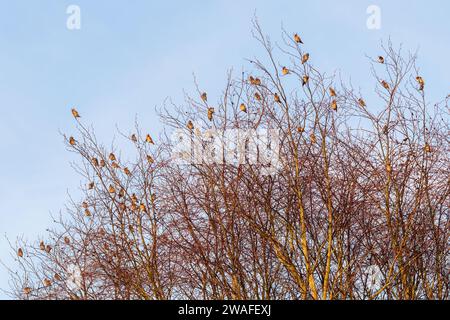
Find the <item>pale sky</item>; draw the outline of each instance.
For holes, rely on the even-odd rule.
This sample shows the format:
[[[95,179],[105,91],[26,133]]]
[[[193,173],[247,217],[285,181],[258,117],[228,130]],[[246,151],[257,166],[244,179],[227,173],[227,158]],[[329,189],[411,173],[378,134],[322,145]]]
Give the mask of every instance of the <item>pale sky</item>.
[[[368,61],[365,55],[377,56],[380,52],[380,42],[391,38],[394,43],[413,50],[419,49],[419,64],[431,98],[438,99],[450,94],[450,1],[413,1],[409,0],[383,1],[348,0],[290,1],[193,1],[93,0],[0,0],[0,169],[0,260],[9,265],[14,266],[5,236],[13,240],[19,235],[31,240],[45,235],[45,229],[52,225],[50,214],[64,213],[64,207],[68,200],[68,193],[76,195],[81,180],[69,165],[75,158],[65,150],[59,130],[70,134],[75,127],[69,109],[76,105],[85,122],[94,125],[100,139],[108,145],[116,133],[116,125],[125,131],[131,130],[137,114],[142,127],[156,136],[161,127],[154,111],[168,97],[181,104],[183,91],[193,92],[192,73],[196,74],[199,84],[213,97],[219,95],[226,80],[226,71],[233,67],[236,72],[249,67],[244,59],[263,53],[251,36],[251,19],[256,14],[265,32],[275,41],[280,39],[281,28],[301,34],[316,66],[326,71],[340,70],[342,74],[367,92],[373,92],[374,80],[370,78]],[[369,30],[366,25],[367,9],[371,4],[381,7],[381,30]],[[81,30],[68,30],[66,26],[68,5],[78,5],[81,10]],[[0,266],[0,288],[8,289],[8,279],[5,269]]]

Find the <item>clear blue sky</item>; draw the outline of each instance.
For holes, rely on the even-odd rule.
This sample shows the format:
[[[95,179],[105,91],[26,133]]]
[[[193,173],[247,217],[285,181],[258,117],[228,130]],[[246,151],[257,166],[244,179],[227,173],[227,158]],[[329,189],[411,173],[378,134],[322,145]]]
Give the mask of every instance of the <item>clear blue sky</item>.
[[[94,124],[101,140],[108,144],[115,133],[115,124],[126,131],[132,127],[136,114],[147,131],[156,132],[161,128],[153,109],[169,96],[176,102],[182,102],[182,90],[193,91],[192,73],[196,74],[199,83],[213,96],[220,93],[226,78],[226,71],[233,66],[237,72],[247,65],[243,58],[251,58],[262,51],[251,37],[251,19],[256,12],[264,31],[278,40],[282,23],[287,30],[302,34],[316,65],[328,71],[339,69],[347,77],[352,76],[353,83],[371,92],[374,84],[369,75],[366,55],[378,55],[380,41],[391,37],[395,44],[403,43],[406,48],[419,49],[419,62],[432,97],[443,97],[450,92],[450,1],[367,1],[363,0],[319,1],[157,1],[137,0],[27,0],[0,0],[0,260],[12,264],[5,235],[12,239],[21,235],[29,239],[45,234],[45,229],[51,225],[50,213],[57,214],[62,211],[70,193],[77,193],[80,179],[69,166],[74,157],[65,150],[58,130],[71,133],[74,127],[70,112],[71,106],[77,106],[85,121]],[[366,8],[373,4],[381,6],[382,30],[368,30],[366,26]],[[81,30],[69,31],[66,27],[66,8],[73,3],[81,8]],[[6,271],[0,265],[0,288],[8,288]]]

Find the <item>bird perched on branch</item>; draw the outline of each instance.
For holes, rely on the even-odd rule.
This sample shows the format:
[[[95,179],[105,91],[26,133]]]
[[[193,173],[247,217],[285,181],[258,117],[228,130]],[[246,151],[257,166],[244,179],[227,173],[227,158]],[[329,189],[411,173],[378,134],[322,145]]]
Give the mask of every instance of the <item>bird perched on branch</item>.
[[[378,62],[381,64],[384,64],[385,62],[385,60],[383,56],[379,56],[378,58]]]
[[[336,97],[336,91],[331,87],[329,88],[330,94],[331,97]]]
[[[130,171],[126,166],[123,170],[126,175],[129,176],[131,175],[131,172]]]
[[[284,67],[282,69],[282,74],[284,75],[288,75],[290,72],[288,68]]]
[[[136,143],[138,140],[136,135],[134,134],[131,135],[131,140]]]
[[[69,144],[73,146],[76,145],[76,139],[75,141],[74,137],[71,136],[69,139]]]
[[[366,105],[365,101],[361,98],[358,100],[358,104],[362,107],[366,107]]]
[[[258,101],[261,101],[261,96],[257,91],[254,96],[256,97],[254,98]]]
[[[154,146],[154,142],[151,136],[149,135],[151,134],[147,134],[146,137],[146,142],[150,144],[153,144]]]
[[[381,83],[382,85],[386,90],[390,90],[390,87],[388,83],[384,80],[382,80]]]
[[[42,241],[40,243],[40,249],[41,251],[45,251],[46,249],[45,243]]]
[[[281,100],[278,94],[276,93],[275,92],[274,97],[275,102],[280,103],[281,103]]]
[[[189,120],[187,124],[187,128],[192,131],[194,128],[194,126],[191,120]]]
[[[302,79],[302,86],[305,86],[309,81],[309,77],[308,75],[304,75]]]
[[[23,257],[23,251],[20,247],[17,252],[18,257],[21,257],[19,258]]]
[[[204,92],[201,94],[201,98],[203,102],[207,102],[207,94],[208,93]]]
[[[213,120],[213,117],[215,110],[213,107],[209,107],[207,112],[208,120],[211,121]]]
[[[110,161],[116,161],[116,157],[115,157],[114,153],[110,153],[109,158]]]
[[[416,80],[419,84],[420,86],[420,90],[424,90],[425,82],[423,78],[419,76],[418,77],[417,75]]]
[[[309,53],[307,53],[303,55],[302,60],[302,64],[304,64],[308,61],[310,56]]]
[[[303,42],[300,36],[296,33],[295,35],[294,33],[294,39],[296,43],[304,44],[303,43]]]
[[[75,119],[80,118],[80,116],[78,112],[75,108],[72,108],[71,111],[72,114]]]
[[[429,143],[425,143],[424,150],[426,153],[431,153],[432,150],[430,145]]]
[[[241,111],[245,113],[247,112],[247,109],[245,104],[243,103],[241,103],[240,108]]]
[[[331,106],[332,110],[337,111],[337,106],[338,108],[337,103],[337,102],[338,101],[334,100],[331,102]]]

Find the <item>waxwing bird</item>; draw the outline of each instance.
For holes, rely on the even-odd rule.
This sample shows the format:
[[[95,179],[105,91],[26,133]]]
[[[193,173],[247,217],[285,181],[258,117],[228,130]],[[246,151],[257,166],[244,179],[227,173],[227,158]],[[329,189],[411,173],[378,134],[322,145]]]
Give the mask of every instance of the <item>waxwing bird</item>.
[[[256,97],[254,98],[258,101],[261,101],[261,96],[257,91],[254,96]]]
[[[23,290],[23,292],[25,295],[29,295],[32,291],[33,290],[29,287],[25,287]]]
[[[241,111],[245,113],[247,113],[247,109],[245,104],[243,103],[241,103],[240,108]]]
[[[134,134],[131,135],[131,140],[136,143],[138,140],[136,135]]]
[[[71,112],[74,118],[80,118],[80,116],[78,112],[74,107],[73,109],[72,107]]]
[[[393,172],[392,171],[392,167],[389,161],[387,161],[386,164],[386,171],[389,173]]]
[[[102,167],[102,168],[106,166],[106,162],[102,159],[100,161],[100,167]]]
[[[82,205],[82,206],[84,209],[88,208],[88,203],[87,202],[83,202]]]
[[[213,120],[213,117],[215,110],[214,108],[210,107],[207,112],[208,120],[211,121]]]
[[[123,170],[126,175],[129,176],[131,175],[131,172],[130,171],[126,166]]]
[[[378,62],[381,64],[384,64],[385,62],[385,60],[383,56],[379,56],[378,58]]]
[[[281,100],[278,94],[276,93],[275,92],[274,97],[275,102],[280,103],[281,103]]]
[[[248,81],[249,79],[250,84],[254,84],[255,79],[254,78],[253,76],[249,76]]]
[[[187,128],[190,130],[193,130],[194,128],[194,126],[191,120],[189,120],[187,124]]]
[[[91,161],[93,166],[98,167],[99,166],[99,162],[97,158],[93,157]]]
[[[115,169],[119,169],[120,167],[118,163],[116,162],[112,162],[111,166]]]
[[[150,144],[153,144],[154,146],[154,142],[151,136],[149,135],[151,134],[147,134],[146,138],[146,142]]]
[[[254,83],[254,85],[258,86],[261,85],[261,80],[259,78],[255,78]]]
[[[314,133],[311,133],[310,136],[311,143],[314,144],[317,142],[316,137]]]
[[[153,156],[147,155],[147,161],[151,164],[155,163],[154,162],[154,159],[151,157]]]
[[[424,147],[424,151],[427,153],[431,153],[432,150],[430,145],[427,143],[426,143]]]
[[[64,237],[64,240],[65,244],[69,245],[70,243],[70,238],[68,237]]]
[[[23,257],[23,251],[20,247],[17,252],[18,257],[21,257],[19,258]]]
[[[47,245],[45,251],[48,253],[50,253],[52,249],[53,248],[49,245]]]
[[[41,251],[45,251],[46,249],[45,244],[42,240],[40,243],[40,249]]]
[[[95,185],[94,182],[90,182],[88,185],[88,190],[92,190],[93,189]]]
[[[305,131],[304,128],[299,126],[298,128],[297,126],[297,132],[299,133],[303,133]]]
[[[330,93],[331,98],[332,97],[336,97],[336,91],[332,88],[330,87],[329,89]]]
[[[302,86],[305,86],[309,81],[309,77],[308,75],[304,75],[302,79]]]
[[[361,98],[358,100],[358,104],[362,107],[364,107],[362,108],[366,107],[366,105],[365,101]]]
[[[116,157],[115,157],[114,153],[110,153],[109,158],[110,161],[116,161]]]
[[[76,140],[71,136],[69,139],[69,144],[73,146],[76,145]]]
[[[116,191],[113,185],[110,185],[108,191],[110,192],[108,193],[114,194]]]
[[[91,217],[91,213],[89,209],[85,209],[84,213],[86,217]]]
[[[423,78],[419,76],[418,77],[417,75],[416,80],[419,84],[420,86],[420,90],[424,90],[425,82]]]
[[[309,53],[307,53],[303,55],[302,60],[302,64],[304,64],[308,61],[310,56]]]
[[[201,98],[203,102],[207,102],[207,93],[205,92],[201,94]]]
[[[334,100],[331,102],[331,106],[332,110],[337,111],[337,102],[338,101]]]
[[[388,83],[384,80],[382,80],[381,83],[382,85],[386,90],[390,90],[390,87]]]
[[[282,74],[284,75],[288,75],[290,72],[288,68],[284,67],[282,69]]]
[[[144,212],[148,212],[147,211],[145,204],[141,203],[139,209],[140,207],[140,211]]]
[[[56,281],[61,281],[62,280],[61,276],[57,273],[55,273],[54,278]]]
[[[49,279],[45,279],[44,278],[43,283],[45,287],[50,287],[51,285],[51,281]]]
[[[304,44],[303,43],[303,42],[300,36],[296,33],[295,35],[294,33],[294,39],[296,43]]]

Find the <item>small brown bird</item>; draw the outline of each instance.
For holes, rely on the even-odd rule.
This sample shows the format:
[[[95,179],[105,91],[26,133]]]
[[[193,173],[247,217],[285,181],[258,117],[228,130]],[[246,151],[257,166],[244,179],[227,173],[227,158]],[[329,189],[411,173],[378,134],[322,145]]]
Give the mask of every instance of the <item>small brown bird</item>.
[[[45,243],[42,241],[40,243],[40,249],[41,251],[45,251],[46,249]]]
[[[120,167],[118,163],[116,162],[112,162],[111,166],[113,167],[111,168],[117,169],[121,168]]]
[[[309,53],[307,53],[303,55],[302,60],[302,64],[304,64],[308,61],[310,56]]]
[[[147,211],[145,204],[141,203],[139,207],[140,209],[140,211],[144,212],[148,212]]]
[[[420,90],[424,90],[425,82],[423,78],[419,76],[418,77],[417,75],[416,80],[419,84],[420,86]]]
[[[109,158],[110,161],[116,161],[116,157],[115,157],[114,153],[110,153]]]
[[[302,133],[306,130],[304,128],[299,126],[298,128],[297,126],[297,131],[298,133]]]
[[[101,161],[100,159],[100,167],[102,167],[102,168],[106,166],[106,162],[102,159]]]
[[[136,143],[138,140],[136,135],[134,134],[131,135],[131,140]]]
[[[385,60],[383,56],[379,56],[378,58],[378,62],[381,64],[384,64],[385,62]]]
[[[25,287],[23,290],[23,292],[25,295],[29,295],[32,291],[33,290],[29,287]]]
[[[392,167],[389,161],[386,163],[386,171],[389,173],[393,172],[392,171]]]
[[[74,118],[80,118],[80,116],[78,112],[74,107],[73,109],[72,107],[71,112]]]
[[[70,238],[66,236],[65,238],[64,236],[64,240],[65,244],[69,245],[70,243]]]
[[[250,75],[248,79],[251,85],[252,84],[253,86],[255,79],[254,77]]]
[[[213,120],[213,117],[215,110],[213,107],[209,107],[207,112],[208,120],[211,121]]]
[[[337,106],[338,108],[337,103],[337,102],[338,101],[334,100],[331,102],[331,106],[332,110],[337,111]]]
[[[275,92],[274,97],[275,102],[280,103],[281,103],[281,100],[278,94],[276,93]]]
[[[76,145],[76,140],[71,136],[69,139],[69,144],[73,146]]]
[[[119,192],[119,198],[123,198],[125,195],[125,191],[122,187]]]
[[[202,101],[207,102],[207,93],[205,92],[201,94],[201,97]]]
[[[261,85],[261,80],[259,78],[255,78],[254,81],[254,85],[258,86]]]
[[[187,124],[187,128],[190,130],[193,130],[194,128],[194,126],[191,120],[189,120]]]
[[[52,283],[51,282],[49,279],[44,279],[43,281],[43,285],[46,287],[50,287]]]
[[[431,147],[427,142],[424,147],[424,151],[427,153],[431,153],[432,151]]]
[[[88,185],[88,190],[92,190],[94,188],[95,184],[94,182],[90,182]]]
[[[331,87],[329,88],[330,94],[331,97],[336,97],[336,91]]]
[[[155,163],[154,162],[154,159],[151,157],[153,156],[147,155],[147,161],[151,164]]]
[[[302,79],[302,86],[305,86],[309,81],[309,77],[308,75],[304,75]]]
[[[282,74],[284,75],[288,75],[290,72],[288,68],[284,67],[282,69]]]
[[[86,217],[91,217],[91,213],[89,209],[85,209],[84,213]]]
[[[247,109],[245,104],[243,103],[241,103],[240,108],[241,111],[245,113],[247,113]]]
[[[366,108],[366,104],[365,101],[361,98],[358,100],[359,106],[360,106],[364,108],[365,106]]]
[[[98,167],[99,166],[99,162],[97,158],[93,157],[95,158],[92,158],[91,162],[93,166]]]
[[[53,248],[49,245],[47,245],[45,251],[48,253],[50,253],[52,249]]]
[[[54,278],[56,281],[61,281],[62,280],[61,276],[57,273],[55,273]]]
[[[314,144],[317,142],[316,137],[314,133],[311,133],[310,136],[311,143]]]
[[[156,195],[157,194],[153,193],[152,192],[151,197],[150,199],[153,204],[156,200]]]
[[[151,136],[149,135],[151,134],[147,134],[146,138],[146,142],[150,144],[153,144],[154,146],[154,142]]]
[[[129,176],[131,175],[131,172],[130,171],[126,166],[123,170],[126,175]]]
[[[261,101],[261,96],[257,91],[254,96],[256,97],[254,98],[258,101]]]
[[[116,192],[116,191],[113,185],[110,185],[108,191],[110,191],[108,192],[112,194]]]
[[[88,209],[88,203],[84,201],[83,203],[82,201],[82,208],[86,209],[87,207]]]
[[[131,197],[132,202],[137,202],[138,200],[138,199],[135,193],[133,193]]]
[[[17,252],[18,257],[23,257],[23,251],[20,247]]]
[[[390,87],[388,83],[384,80],[382,80],[381,83],[382,85],[386,90],[390,90]]]
[[[303,42],[300,36],[296,33],[295,35],[294,33],[294,39],[296,43],[304,44],[303,43]]]

